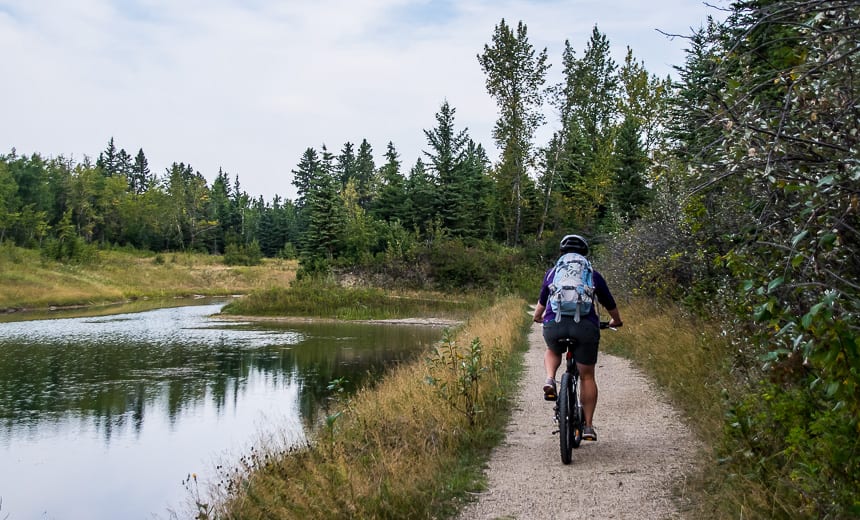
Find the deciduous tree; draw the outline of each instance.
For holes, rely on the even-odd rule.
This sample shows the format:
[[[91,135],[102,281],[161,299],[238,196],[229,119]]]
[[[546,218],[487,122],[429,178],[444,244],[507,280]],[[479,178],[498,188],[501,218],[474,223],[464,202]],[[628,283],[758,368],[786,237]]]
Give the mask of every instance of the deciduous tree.
[[[493,137],[501,152],[501,160],[497,170],[497,177],[503,190],[511,194],[503,199],[509,203],[504,220],[507,224],[507,240],[509,244],[518,244],[520,240],[524,200],[523,185],[528,179],[528,169],[532,159],[532,142],[535,131],[542,124],[544,117],[541,111],[544,96],[543,87],[549,67],[546,48],[538,54],[528,39],[526,25],[520,20],[515,33],[503,19],[495,28],[491,45],[485,45],[483,53],[478,56],[478,60],[486,76],[486,89],[497,102],[499,109],[499,118],[494,126]]]

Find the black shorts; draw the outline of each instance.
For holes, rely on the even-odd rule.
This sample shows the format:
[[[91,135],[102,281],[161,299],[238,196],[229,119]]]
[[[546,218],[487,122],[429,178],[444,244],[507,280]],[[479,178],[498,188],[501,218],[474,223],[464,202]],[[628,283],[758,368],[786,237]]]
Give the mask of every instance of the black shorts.
[[[578,323],[571,317],[563,317],[559,322],[551,321],[543,324],[543,336],[548,348],[557,354],[562,355],[566,350],[566,346],[557,344],[560,338],[575,338],[579,343],[573,353],[573,357],[576,362],[583,365],[593,365],[597,362],[600,333],[599,327],[589,320],[583,319]]]

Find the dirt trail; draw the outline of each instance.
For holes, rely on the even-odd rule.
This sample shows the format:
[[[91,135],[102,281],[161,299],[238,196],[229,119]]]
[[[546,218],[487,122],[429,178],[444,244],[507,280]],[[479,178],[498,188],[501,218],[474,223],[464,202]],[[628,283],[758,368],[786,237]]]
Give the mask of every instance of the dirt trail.
[[[543,400],[541,387],[544,380],[543,355],[545,348],[539,325],[535,325],[529,336],[530,347],[525,360],[526,367],[505,441],[493,454],[487,468],[489,488],[463,510],[460,519],[643,519],[680,518],[683,498],[678,496],[678,485],[683,489],[684,476],[694,471],[698,443],[679,415],[627,360],[601,353],[596,372],[600,394],[594,422],[598,435],[598,442],[583,441],[582,446],[573,452],[573,463],[564,466],[560,460],[558,439],[552,417],[553,403]]]

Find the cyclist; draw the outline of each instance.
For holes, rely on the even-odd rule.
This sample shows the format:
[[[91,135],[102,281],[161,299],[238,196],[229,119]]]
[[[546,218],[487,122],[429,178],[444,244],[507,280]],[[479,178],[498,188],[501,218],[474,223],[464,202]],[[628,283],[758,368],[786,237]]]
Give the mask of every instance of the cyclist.
[[[547,378],[543,388],[545,399],[556,400],[556,387],[555,376],[566,347],[558,345],[558,338],[574,337],[578,342],[575,350],[572,354],[580,373],[581,389],[581,398],[586,425],[583,430],[583,440],[597,441],[597,436],[592,421],[597,402],[598,390],[595,378],[595,367],[597,360],[600,335],[599,320],[596,310],[596,304],[591,306],[591,310],[577,322],[573,316],[562,316],[558,322],[554,312],[547,304],[555,267],[551,267],[545,274],[533,318],[536,323],[543,323],[543,336],[547,346],[544,360]],[[607,309],[611,317],[609,327],[620,327],[622,323],[619,311],[605,279],[595,270],[593,276],[596,300]],[[567,235],[560,241],[560,254],[575,253],[587,256],[590,250],[585,239],[578,235]]]

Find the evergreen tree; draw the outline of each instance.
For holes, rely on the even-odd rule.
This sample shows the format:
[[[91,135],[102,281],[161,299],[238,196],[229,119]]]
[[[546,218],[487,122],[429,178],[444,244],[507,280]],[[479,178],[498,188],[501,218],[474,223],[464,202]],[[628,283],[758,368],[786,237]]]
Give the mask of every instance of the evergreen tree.
[[[520,21],[515,34],[502,19],[495,29],[492,39],[492,46],[485,44],[483,53],[477,57],[486,75],[486,86],[489,93],[498,102],[500,115],[493,131],[493,136],[502,153],[497,175],[505,190],[511,194],[506,199],[510,200],[507,235],[509,244],[519,244],[522,225],[522,214],[524,202],[523,185],[528,181],[527,168],[530,163],[533,135],[544,119],[540,110],[543,102],[543,86],[548,68],[546,48],[537,55],[528,40],[526,25]]]
[[[267,257],[274,257],[283,249],[283,237],[278,228],[276,207],[278,200],[277,195],[274,199],[272,207],[266,204],[261,195],[256,202],[255,206],[260,215],[257,221],[257,228],[255,234],[262,254]]]
[[[337,166],[335,163],[335,158],[333,154],[328,151],[327,147],[324,143],[321,147],[320,161],[319,166],[322,173],[334,179],[338,177],[337,170]]]
[[[129,153],[123,148],[118,152],[117,157],[117,170],[114,176],[120,176],[125,178],[129,178],[131,174],[133,165],[133,160]]]
[[[356,159],[354,145],[350,142],[346,142],[343,146],[339,155],[337,156],[335,169],[340,183],[340,188],[341,190],[346,187],[347,183],[352,179],[356,177]]]
[[[128,178],[129,184],[129,192],[140,195],[150,188],[154,181],[151,174],[147,159],[142,148],[138,152],[131,167],[130,173]]]
[[[376,168],[372,153],[372,148],[366,139],[363,139],[359,147],[355,162],[355,186],[358,196],[358,203],[362,208],[367,209],[376,192],[378,182],[376,176]]]
[[[321,167],[319,157],[316,151],[312,148],[307,148],[303,154],[296,169],[292,170],[293,178],[292,184],[297,188],[297,197],[296,204],[299,209],[306,207],[311,189],[314,177],[317,176]]]
[[[455,131],[454,117],[456,110],[445,101],[436,116],[437,126],[433,129],[424,131],[430,150],[424,152],[428,159],[435,173],[439,188],[439,193],[437,213],[441,219],[442,225],[456,235],[464,234],[463,224],[468,221],[468,217],[461,214],[465,211],[465,201],[471,196],[465,189],[465,180],[462,176],[465,157],[465,146],[469,140],[467,130]]]
[[[629,116],[622,124],[618,132],[615,149],[615,181],[614,200],[621,218],[628,222],[637,218],[640,213],[640,208],[650,200],[649,190],[645,181],[645,174],[648,163],[647,156],[640,142],[640,129],[637,120]]]
[[[425,235],[432,229],[437,218],[437,209],[439,205],[439,191],[436,181],[419,157],[411,170],[407,185],[407,192],[412,218],[410,225]]]
[[[464,156],[459,166],[459,183],[464,194],[463,206],[458,213],[463,236],[481,239],[491,238],[492,231],[493,185],[492,180],[487,174],[490,162],[482,146],[469,139],[465,149]]]
[[[338,191],[337,181],[318,167],[311,179],[304,210],[306,214],[306,226],[301,240],[302,252],[304,260],[314,262],[319,260],[332,261],[342,245],[342,233],[344,222],[342,214],[342,203]]]
[[[385,156],[386,162],[380,169],[381,186],[379,190],[379,194],[372,206],[372,213],[375,218],[388,222],[399,221],[405,224],[410,210],[406,192],[406,179],[401,173],[399,155],[393,143],[389,141]]]
[[[114,175],[119,171],[118,156],[118,152],[114,143],[114,138],[111,137],[105,150],[99,154],[96,165],[102,172],[103,175],[109,177]]]
[[[675,68],[680,80],[673,85],[673,96],[667,119],[667,133],[675,155],[685,163],[697,164],[711,161],[722,133],[718,126],[711,124],[713,107],[717,100],[715,93],[725,87],[726,78],[718,69],[719,55],[722,51],[722,43],[718,28],[712,21],[708,26],[697,31],[688,39],[690,47],[686,51],[687,56],[684,65]]]
[[[210,209],[209,214],[217,223],[217,229],[211,234],[210,251],[215,254],[223,254],[229,237],[233,237],[232,241],[236,242],[238,216],[231,201],[230,178],[220,167],[218,174],[212,184],[210,191]]]
[[[17,219],[18,215],[17,185],[5,161],[5,157],[0,155],[0,244],[7,238],[7,232],[11,231]]]
[[[571,122],[580,125],[585,133],[591,140],[595,149],[599,146],[596,142],[607,137],[613,125],[617,109],[617,102],[616,98],[618,87],[617,66],[610,55],[610,44],[607,37],[595,25],[581,60],[574,59],[572,52],[565,59],[565,89],[569,98],[566,103],[571,109]]]
[[[255,229],[255,223],[253,222],[254,212],[249,212],[251,200],[249,195],[241,189],[240,184],[239,176],[237,175],[234,180],[233,187],[231,191],[231,203],[233,212],[236,217],[235,228],[238,238],[240,244],[246,245],[250,244],[253,239],[252,234]]]
[[[286,199],[281,203],[280,198],[275,196],[273,203],[273,210],[275,214],[275,223],[277,232],[279,247],[277,254],[286,258],[296,258],[297,246],[300,241],[300,233],[299,222],[296,208],[292,200]]]

